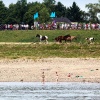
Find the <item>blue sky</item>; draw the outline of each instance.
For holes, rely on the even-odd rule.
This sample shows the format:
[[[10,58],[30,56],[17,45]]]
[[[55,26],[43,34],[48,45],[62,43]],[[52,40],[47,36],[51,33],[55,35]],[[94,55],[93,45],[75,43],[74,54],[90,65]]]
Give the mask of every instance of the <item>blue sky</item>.
[[[80,9],[84,11],[88,11],[87,7],[86,9],[85,6],[86,4],[93,3],[98,3],[98,0],[56,0],[54,1],[59,2],[60,1],[63,5],[67,7],[72,6],[73,2],[75,1],[77,5],[78,5]],[[6,7],[7,6],[8,8],[9,4],[14,3],[14,4],[19,0],[2,0]],[[33,2],[37,1],[42,3],[44,1],[42,0],[27,0],[27,2]]]

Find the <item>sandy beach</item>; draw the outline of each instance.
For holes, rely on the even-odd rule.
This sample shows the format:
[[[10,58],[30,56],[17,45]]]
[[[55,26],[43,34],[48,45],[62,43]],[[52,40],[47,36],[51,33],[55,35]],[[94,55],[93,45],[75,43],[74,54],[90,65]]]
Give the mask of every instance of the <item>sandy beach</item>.
[[[42,81],[49,82],[100,82],[100,59],[98,58],[46,58],[34,60],[30,59],[26,59],[22,58],[24,59],[1,59],[0,62],[0,82],[34,82],[44,82]]]

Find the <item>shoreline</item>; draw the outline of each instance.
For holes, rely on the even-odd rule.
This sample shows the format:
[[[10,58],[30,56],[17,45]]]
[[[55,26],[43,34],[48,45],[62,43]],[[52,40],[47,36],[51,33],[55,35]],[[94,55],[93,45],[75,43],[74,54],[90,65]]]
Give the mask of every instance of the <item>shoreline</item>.
[[[30,59],[0,59],[0,82],[87,82],[100,83],[100,58],[45,58],[41,59],[34,60]]]

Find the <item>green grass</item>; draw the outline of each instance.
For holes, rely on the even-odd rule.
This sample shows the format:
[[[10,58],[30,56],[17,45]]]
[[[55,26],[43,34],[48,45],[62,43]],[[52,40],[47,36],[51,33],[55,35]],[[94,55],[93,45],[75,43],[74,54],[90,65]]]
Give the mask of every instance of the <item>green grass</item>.
[[[98,57],[96,58],[100,57],[100,45],[96,44],[98,45],[91,44],[93,45],[85,44],[86,45],[80,44],[75,44],[77,43],[71,44],[57,44],[53,43],[55,44],[34,44],[26,45],[28,44],[24,45],[0,45],[0,58],[9,58],[13,59],[26,57],[24,58],[30,58],[34,59],[39,58],[57,57],[67,58],[71,58],[84,57],[82,58],[89,57],[95,58]]]
[[[86,57],[99,58],[100,56],[100,31],[93,30],[93,31],[75,30],[41,30],[31,30],[27,31],[0,31],[0,42],[32,42],[36,42],[36,44],[30,43],[32,44],[20,44],[22,45],[14,44],[0,44],[0,58],[8,58],[12,59],[21,58],[30,58],[34,59],[41,58],[55,57],[70,58],[76,58],[81,57],[85,58]],[[74,35],[78,37],[79,38],[71,43],[65,43],[57,44],[54,42],[54,38],[59,35],[65,35],[67,34]],[[38,39],[35,37],[37,33],[42,35],[46,35],[50,38],[49,39],[50,44],[43,44],[45,43],[40,44],[38,43]],[[92,36],[95,38],[95,42],[92,44],[88,44],[85,39],[87,37],[89,37]]]
[[[0,42],[38,42],[38,39],[36,38],[36,34],[46,35],[50,38],[49,39],[48,41],[50,42],[54,42],[54,38],[60,35],[64,35],[68,34],[77,36],[78,37],[77,41],[74,42],[78,42],[83,43],[85,42],[85,38],[88,37],[94,36],[93,37],[95,38],[95,42],[99,42],[100,44],[100,30],[89,30],[91,31],[87,30],[35,30],[23,31],[25,30],[12,31],[8,30],[10,31],[0,31]]]

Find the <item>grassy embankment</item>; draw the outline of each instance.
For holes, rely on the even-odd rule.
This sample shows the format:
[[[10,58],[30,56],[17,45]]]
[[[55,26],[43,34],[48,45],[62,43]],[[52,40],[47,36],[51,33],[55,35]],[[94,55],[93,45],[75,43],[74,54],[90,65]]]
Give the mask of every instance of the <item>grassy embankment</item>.
[[[81,30],[47,30],[31,30],[27,31],[0,31],[0,54],[0,58],[11,58],[13,59],[25,57],[26,58],[30,58],[37,59],[35,58],[58,57],[68,58],[77,57],[100,57],[100,31],[93,30],[89,31]],[[67,42],[67,43],[56,44],[54,41],[54,38],[57,36],[61,35],[65,35],[67,34],[74,35],[78,37],[78,39],[73,41],[72,42],[72,43]],[[50,38],[49,39],[50,44],[38,44],[38,39],[35,37],[37,33],[42,35],[46,35]],[[88,44],[85,39],[87,37],[91,37],[92,35],[95,39],[95,42],[92,44]],[[1,42],[20,42],[27,43],[31,42],[31,44],[20,44],[22,45],[14,44],[2,44]],[[37,44],[34,44],[35,43]]]

